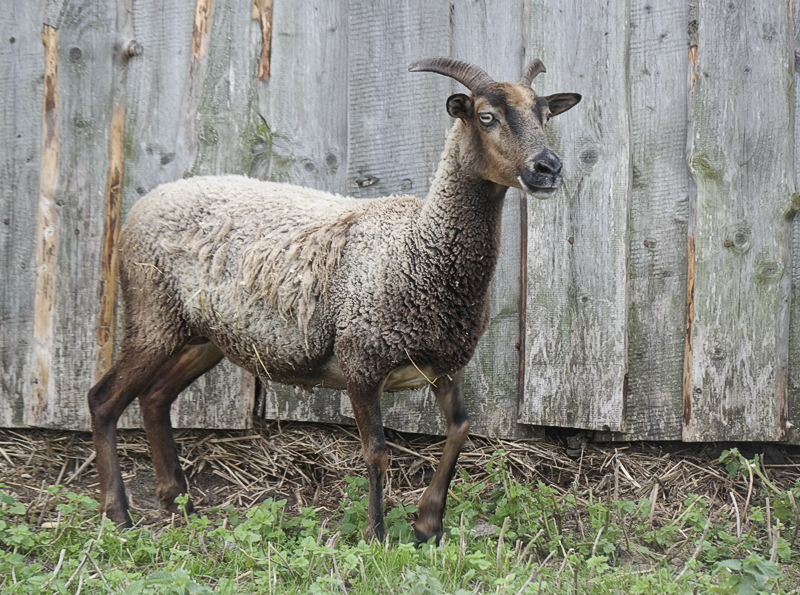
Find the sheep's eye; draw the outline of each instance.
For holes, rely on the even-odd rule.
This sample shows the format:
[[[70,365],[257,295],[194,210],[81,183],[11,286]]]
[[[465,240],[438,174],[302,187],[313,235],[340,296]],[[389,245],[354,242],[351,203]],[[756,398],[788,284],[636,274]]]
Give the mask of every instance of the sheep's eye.
[[[492,123],[495,119],[493,115],[489,113],[482,113],[478,115],[480,122],[485,125],[488,125]]]

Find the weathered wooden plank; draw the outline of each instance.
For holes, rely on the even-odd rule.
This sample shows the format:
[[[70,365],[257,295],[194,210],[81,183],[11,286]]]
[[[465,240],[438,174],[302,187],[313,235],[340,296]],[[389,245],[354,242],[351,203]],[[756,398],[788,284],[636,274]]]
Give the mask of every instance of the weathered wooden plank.
[[[52,195],[55,236],[51,235],[53,249],[57,255],[52,268],[52,318],[49,332],[50,384],[44,392],[29,401],[25,424],[75,429],[88,428],[88,413],[85,394],[93,380],[96,349],[95,322],[98,318],[99,303],[96,282],[99,270],[100,238],[102,232],[103,174],[97,175],[97,164],[107,164],[107,138],[110,110],[107,93],[97,93],[98,89],[108,90],[111,86],[111,58],[115,40],[115,7],[103,5],[78,5],[66,4],[60,12],[58,27],[58,94],[60,99],[59,146],[57,158],[57,182],[49,192],[43,189],[42,196]],[[46,292],[40,294],[37,286],[37,299],[43,300]],[[47,385],[40,377],[39,386]]]
[[[788,419],[793,425],[787,433],[787,441],[800,445],[800,219],[797,215],[800,205],[797,194],[795,196],[795,211],[789,215],[792,242],[791,251],[791,298],[789,346]],[[800,122],[796,116],[800,111],[800,63],[797,58],[800,52],[800,0],[795,0],[791,3],[793,20],[793,33],[792,44],[794,56],[793,72],[795,121],[793,130],[794,166],[795,184],[800,177]]]
[[[562,118],[550,123],[551,146],[564,159],[564,188],[547,202],[529,201],[528,222],[525,393],[520,420],[526,423],[614,430],[624,430],[624,387],[626,374],[628,211],[630,196],[630,130],[628,86],[628,7],[626,2],[587,3],[575,0],[556,4],[537,0],[531,3],[531,54],[540,56],[549,70],[536,81],[538,93],[580,92],[585,100]]]
[[[122,205],[122,190],[124,170],[124,137],[125,109],[128,65],[130,58],[141,54],[142,47],[133,37],[131,14],[131,0],[117,0],[117,39],[113,49],[113,77],[110,92],[112,111],[108,135],[108,159],[106,185],[104,195],[104,225],[101,246],[101,267],[99,283],[100,310],[96,333],[98,346],[94,381],[98,382],[111,366],[115,342],[118,270],[118,244],[121,225]]]
[[[190,84],[200,84],[196,105],[192,96],[188,105],[195,105],[193,155],[189,175],[247,173],[252,163],[256,124],[255,101],[257,90],[257,68],[258,54],[254,51],[261,36],[258,22],[252,20],[251,6],[232,0],[198,0],[193,41],[197,41],[198,29],[211,32],[201,37],[199,48],[193,45],[192,64],[190,68]],[[245,428],[251,425],[255,394],[254,379],[226,359],[221,364],[195,382],[175,403],[172,415],[176,426],[183,427]],[[192,75],[202,73],[202,78],[192,79]],[[206,14],[212,12],[213,3],[213,19]]]
[[[269,84],[269,106],[266,110],[272,145],[269,178],[359,196],[378,196],[395,192],[425,192],[443,145],[447,115],[441,108],[449,83],[435,80],[434,86],[444,89],[433,102],[432,95],[419,90],[423,83],[407,73],[407,66],[433,45],[435,56],[446,51],[447,28],[447,7],[406,10],[357,2],[333,4],[314,1],[301,9],[312,18],[305,22],[291,18],[281,4],[275,6],[272,61],[273,69]],[[352,423],[352,412],[346,394],[328,390],[308,391],[267,383],[262,407],[266,417]],[[422,391],[384,396],[384,421],[387,426],[414,431],[441,430],[441,424],[422,423],[437,418],[428,414],[437,407],[431,394]],[[402,49],[403,37],[422,31],[417,49]],[[441,128],[419,125],[425,115],[436,110]],[[369,165],[382,166],[381,173],[363,174]],[[384,26],[389,26],[394,35],[386,36]],[[427,18],[432,10],[437,10],[435,18]],[[428,407],[419,407],[417,401],[427,403]],[[305,101],[295,101],[299,93]],[[405,77],[398,85],[398,76]]]
[[[682,432],[682,390],[687,259],[686,238],[690,176],[686,161],[688,126],[689,68],[687,31],[688,7],[685,3],[654,3],[647,0],[631,0],[629,68],[632,142],[632,179],[630,207],[628,373],[625,439],[679,440]]]
[[[42,119],[44,108],[44,53],[42,35],[43,3],[20,3],[12,1],[1,1],[0,10],[4,16],[0,21],[0,86],[4,89],[0,105],[0,178],[0,301],[0,427],[22,426],[25,406],[24,398],[31,394],[33,387],[32,353],[34,329],[37,239],[37,222],[40,205],[40,157],[46,132]]]
[[[247,173],[252,160],[255,124],[254,105],[257,55],[253,50],[260,35],[258,23],[251,18],[251,7],[231,2],[199,0],[194,4],[160,2],[134,4],[134,36],[144,50],[130,66],[126,120],[125,182],[123,211],[127,212],[135,201],[161,183],[200,173]],[[172,409],[173,426],[184,427],[240,428],[250,426],[254,392],[254,379],[226,360],[183,392]],[[133,406],[120,421],[122,427],[140,426],[139,408]]]
[[[134,39],[142,46],[142,54],[130,63],[126,87],[124,178],[122,193],[123,218],[136,201],[159,184],[181,178],[189,167],[182,155],[185,146],[181,144],[186,104],[184,100],[189,78],[195,7],[190,3],[155,2],[136,2],[133,7]],[[120,420],[119,427],[141,427],[141,418],[138,405],[131,405]],[[122,311],[118,311],[116,336],[120,337],[123,322]]]
[[[448,121],[443,105],[449,90],[459,87],[455,82],[428,76],[420,83],[404,77],[407,64],[423,56],[450,55],[479,64],[499,80],[517,80],[521,74],[524,60],[524,3],[456,3],[449,16],[450,48],[444,45],[448,38],[447,6],[406,5],[407,12],[388,15],[373,7],[351,2],[351,144],[348,191],[358,197],[409,192],[424,197],[446,138],[434,123]],[[492,323],[465,372],[464,396],[475,432],[506,436],[517,435],[517,384],[519,321],[519,267],[520,259],[519,194],[510,192],[503,220],[503,250],[493,286]],[[383,396],[384,425],[397,429],[438,434],[444,432],[444,419],[429,388]],[[402,42],[403,38],[418,29],[416,46],[410,49]],[[342,414],[353,416],[347,398],[342,395]],[[397,34],[387,38],[384,30],[396,30]],[[400,89],[395,81],[403,76]]]
[[[786,373],[788,342],[788,227],[785,220],[793,192],[792,43],[789,8],[786,2],[720,3],[701,0],[698,7],[698,50],[693,92],[694,132],[690,163],[697,187],[689,233],[694,242],[694,279],[689,376],[684,401],[684,440],[781,440],[785,435],[787,410]]]
[[[51,405],[50,400],[55,384],[53,359],[55,300],[55,273],[60,227],[60,223],[55,203],[58,174],[58,161],[60,146],[60,88],[58,64],[58,29],[46,23],[41,30],[45,56],[44,81],[44,110],[42,116],[42,142],[37,226],[36,224],[36,276],[34,309],[32,390],[26,408],[26,423],[39,426]]]
[[[354,424],[353,419],[342,414],[340,410],[341,391],[337,391],[329,389],[308,389],[280,384],[266,381],[259,391],[256,409],[257,414],[267,419],[285,421],[310,421],[322,423]]]
[[[338,193],[346,193],[348,104],[347,87],[348,52],[348,19],[346,2],[326,2],[322,0],[304,0],[300,2],[276,4],[274,13],[273,46],[271,57],[271,75],[266,85],[261,85],[259,93],[259,111],[265,122],[258,134],[271,152],[264,156],[268,164],[267,171],[257,172],[261,178],[292,183]],[[305,18],[297,18],[296,14],[304,14]]]
[[[189,170],[191,175],[235,173],[247,173],[250,169],[253,158],[254,139],[258,125],[256,105],[257,89],[258,53],[254,50],[260,46],[261,36],[258,22],[252,19],[251,8],[235,0],[215,0],[204,73],[194,124],[195,148],[192,165]]]
[[[187,104],[192,46],[194,7],[191,3],[154,2],[136,2],[133,8],[134,37],[142,48],[142,54],[129,64],[126,95],[126,144],[123,192],[123,215],[142,196],[158,185],[183,177],[190,166],[192,157],[183,158],[184,112],[190,108]]]
[[[261,33],[261,48],[258,63],[258,80],[265,80],[270,77],[271,67],[271,47],[272,31],[273,9],[273,0],[253,0],[252,9],[252,18],[258,20]]]
[[[383,0],[379,2],[351,0],[349,4],[349,56],[348,60],[349,134],[349,153],[347,167],[347,194],[358,197],[374,197],[392,194],[410,194],[425,196],[443,147],[450,121],[443,105],[451,85],[446,77],[407,72],[408,64],[423,57],[448,55],[450,38],[450,6],[416,0],[406,0],[401,5]],[[438,415],[433,413],[432,396],[426,394],[426,389],[383,395],[384,424],[404,431],[418,431],[421,418],[433,421],[432,427],[441,428]],[[341,393],[341,414],[351,418],[353,414],[348,398]],[[428,403],[424,416],[417,415],[412,408]],[[414,403],[411,409],[401,403]]]
[[[516,434],[517,379],[513,373],[518,366],[519,302],[519,199],[516,193],[511,194],[504,223],[504,251],[497,275],[493,305],[494,319],[485,339],[467,370],[465,384],[465,396],[476,431],[508,436]],[[452,54],[475,62],[487,68],[496,67],[498,80],[517,80],[523,68],[522,2],[515,11],[484,4],[454,6],[451,21],[453,29]],[[387,76],[376,74],[375,80],[360,79],[351,71],[351,103],[356,96],[364,104],[353,107],[351,118],[371,118],[369,124],[378,140],[370,138],[369,143],[384,142],[381,137],[393,134],[397,126],[390,120],[401,101],[410,101],[413,109],[426,98],[396,98],[395,82],[384,82]],[[443,418],[429,389],[383,396],[384,423],[388,427],[412,431],[440,433],[444,430]],[[330,391],[301,392],[273,387],[267,391],[288,390],[289,398],[299,399],[296,404],[277,407],[273,396],[262,406],[266,412],[296,418],[312,414],[317,421],[334,421],[327,405]],[[352,53],[364,52],[367,46],[371,65],[393,61],[405,76],[406,63],[418,57],[442,53],[441,40],[438,36],[432,49],[425,42],[429,36],[426,32],[415,53],[403,61],[390,48],[388,57],[380,57],[381,48],[368,40],[350,49]],[[353,172],[354,152],[364,155],[385,167],[403,168],[405,164],[388,164],[386,155],[375,155],[358,135],[351,135],[351,160],[348,169]],[[368,25],[375,28],[374,13],[358,6],[351,18],[351,40],[369,39],[360,33],[352,33],[360,28],[359,18],[373,19]],[[317,178],[297,171],[296,165],[286,174],[277,173],[280,178],[317,186]],[[373,192],[363,194],[369,196],[400,191],[407,187],[409,178],[401,178],[400,186],[367,187]],[[302,139],[291,138],[292,142],[283,144],[296,152],[278,161],[278,165],[297,163],[296,150],[302,146]],[[434,141],[436,160],[422,164],[430,173],[434,170],[444,143],[445,133]],[[352,88],[354,84],[375,86],[376,103],[365,100],[363,88]],[[438,97],[431,97],[432,104],[440,111],[436,119],[446,118],[441,107],[446,96],[446,91]],[[352,413],[347,396],[341,394],[341,414],[351,420]],[[392,89],[392,104],[381,103],[381,83]],[[279,143],[274,116],[268,120],[273,132],[273,154]],[[423,179],[416,184],[415,194],[422,195],[427,191],[427,180]],[[486,20],[487,12],[501,14],[507,12],[505,19]],[[411,24],[400,24],[401,29],[417,26],[413,16]],[[351,179],[351,185],[341,190],[357,193]],[[476,36],[488,41],[484,44],[473,44]],[[404,123],[399,129],[408,136],[408,125]],[[444,79],[445,87],[455,87],[456,83]],[[279,87],[271,79],[270,93]],[[517,61],[508,61],[508,55],[517,55]],[[290,105],[288,109],[299,110],[302,106]],[[320,183],[319,187],[330,189],[330,185]],[[276,12],[276,28],[281,20]],[[278,60],[276,47],[272,60]],[[308,167],[313,175],[318,168]],[[313,94],[308,103],[314,107]],[[421,131],[424,135],[430,127],[426,126]],[[378,109],[389,112],[376,115]],[[398,144],[392,141],[392,152]],[[361,179],[366,184],[375,180]],[[351,122],[351,130],[358,125]],[[293,84],[302,84],[302,78]]]
[[[473,423],[472,432],[507,437],[531,433],[518,425],[519,394],[521,279],[521,235],[528,232],[521,227],[521,210],[526,207],[525,194],[511,188],[507,193],[503,213],[501,251],[492,287],[491,322],[464,374],[464,398]],[[495,80],[512,82],[519,79],[527,62],[539,56],[526,55],[526,3],[521,0],[506,1],[488,0],[484,2],[454,3],[452,13],[452,55],[483,67]],[[461,92],[461,85],[452,83]]]
[[[260,87],[258,101],[262,124],[257,133],[256,155],[250,174],[260,178],[292,183],[338,193],[345,193],[347,188],[348,64],[348,23],[347,2],[327,2],[323,0],[303,0],[298,2],[274,4],[270,78]],[[340,394],[330,390],[308,390],[267,382],[258,394],[258,413],[272,419],[314,421],[332,423],[353,423],[340,414]]]
[[[349,90],[349,150],[347,194],[358,197],[376,197],[397,193],[424,196],[439,159],[450,120],[443,106],[451,85],[446,77],[422,73],[409,73],[407,69],[410,63],[423,57],[448,55],[450,47],[450,5],[419,0],[406,0],[402,2],[350,0],[350,13],[348,70]]]

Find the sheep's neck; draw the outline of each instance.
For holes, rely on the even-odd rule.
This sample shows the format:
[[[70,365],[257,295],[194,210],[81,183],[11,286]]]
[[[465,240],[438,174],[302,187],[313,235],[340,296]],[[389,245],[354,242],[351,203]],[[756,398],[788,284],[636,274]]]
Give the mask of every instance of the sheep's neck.
[[[429,248],[426,255],[433,269],[445,275],[454,272],[460,276],[468,271],[469,287],[463,287],[469,293],[487,289],[498,258],[500,243],[500,228],[504,197],[508,188],[486,180],[476,174],[475,159],[472,152],[467,149],[471,144],[464,129],[457,123],[452,130],[428,196],[424,203],[417,223],[420,243]],[[449,244],[453,249],[441,249]]]

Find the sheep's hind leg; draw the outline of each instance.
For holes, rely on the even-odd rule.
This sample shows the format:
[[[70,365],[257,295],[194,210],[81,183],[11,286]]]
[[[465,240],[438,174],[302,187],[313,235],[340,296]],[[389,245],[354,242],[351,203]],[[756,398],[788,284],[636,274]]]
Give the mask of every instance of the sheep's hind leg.
[[[187,483],[177,454],[170,417],[170,407],[181,392],[199,377],[220,362],[224,355],[210,340],[200,343],[189,343],[160,368],[149,388],[139,396],[144,427],[148,437],[157,480],[156,493],[163,507],[174,514],[179,512],[175,501],[176,497],[187,492]],[[187,502],[187,511],[192,513],[193,507],[192,502]]]
[[[442,534],[442,523],[448,490],[461,449],[469,433],[470,422],[462,401],[461,388],[461,370],[449,377],[439,378],[432,389],[447,420],[447,439],[440,462],[430,484],[420,500],[418,515],[414,527],[416,538],[421,542],[427,542],[431,537],[435,537],[438,544]]]
[[[368,522],[364,537],[367,541],[373,536],[381,542],[385,537],[385,530],[383,508],[383,492],[382,483],[388,464],[388,454],[381,417],[380,398],[382,391],[382,383],[366,389],[356,388],[351,384],[348,389],[348,393],[351,403],[361,439],[363,454],[368,473],[369,489]]]
[[[165,346],[156,346],[124,339],[116,362],[88,392],[88,402],[91,414],[93,437],[96,454],[96,464],[99,482],[101,509],[105,511],[108,517],[120,525],[128,527],[132,526],[117,450],[117,422],[124,410],[149,383],[160,366],[169,358],[170,350]]]

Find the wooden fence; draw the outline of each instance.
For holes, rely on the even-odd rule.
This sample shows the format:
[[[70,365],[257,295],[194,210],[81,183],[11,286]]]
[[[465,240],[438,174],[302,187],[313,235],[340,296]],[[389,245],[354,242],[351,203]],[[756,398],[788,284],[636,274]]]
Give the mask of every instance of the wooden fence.
[[[540,57],[549,69],[534,82],[537,93],[580,92],[584,102],[550,125],[551,146],[564,160],[565,185],[555,197],[543,202],[509,191],[503,221],[503,252],[493,290],[493,321],[466,373],[466,399],[478,432],[506,436],[535,436],[544,425],[593,429],[599,439],[800,441],[800,344],[800,257],[800,233],[792,233],[797,208],[795,52],[800,49],[797,1],[715,2],[703,0],[467,0],[450,2],[369,0],[196,0],[196,4],[161,0],[0,1],[0,110],[0,360],[0,425],[87,429],[86,391],[111,362],[122,324],[116,306],[115,246],[120,224],[133,202],[160,183],[186,176],[236,172],[363,197],[400,193],[425,194],[450,124],[443,102],[459,86],[445,77],[407,72],[408,64],[423,56],[450,55],[480,64],[497,80],[517,80],[529,59]],[[257,395],[254,380],[225,362],[180,397],[174,423],[184,427],[247,427],[253,406],[266,417],[352,423],[352,411],[341,393],[267,385]],[[386,425],[410,431],[441,432],[442,422],[429,391],[384,396]],[[130,411],[123,424],[136,426],[138,411]]]

